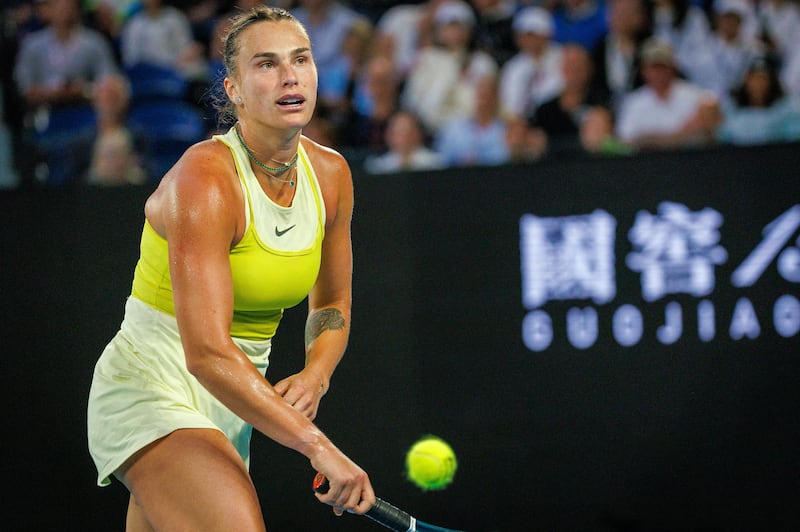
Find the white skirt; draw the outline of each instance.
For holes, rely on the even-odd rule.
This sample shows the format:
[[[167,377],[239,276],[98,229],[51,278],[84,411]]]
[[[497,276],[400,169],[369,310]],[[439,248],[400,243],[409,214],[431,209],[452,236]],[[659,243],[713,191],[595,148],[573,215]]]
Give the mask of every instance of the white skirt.
[[[134,453],[154,441],[182,428],[208,428],[223,431],[235,447],[249,468],[251,427],[228,409],[212,395],[188,372],[175,318],[151,307],[130,296],[126,302],[125,315],[120,330],[106,347],[96,364],[89,396],[87,417],[89,450],[98,470],[98,486],[108,485],[112,474]],[[270,340],[252,341],[233,338],[262,374],[266,373],[271,346]]]

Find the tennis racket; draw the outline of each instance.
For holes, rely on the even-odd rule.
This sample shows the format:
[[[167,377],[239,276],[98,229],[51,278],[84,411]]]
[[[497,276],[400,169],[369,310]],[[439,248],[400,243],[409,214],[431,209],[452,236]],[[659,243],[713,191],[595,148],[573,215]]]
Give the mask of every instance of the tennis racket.
[[[462,532],[454,529],[445,528],[429,524],[418,520],[406,512],[379,498],[376,498],[376,502],[370,510],[364,514],[366,516],[385,527],[396,532]],[[327,493],[329,486],[328,479],[321,473],[317,473],[313,482],[313,488],[316,493]]]

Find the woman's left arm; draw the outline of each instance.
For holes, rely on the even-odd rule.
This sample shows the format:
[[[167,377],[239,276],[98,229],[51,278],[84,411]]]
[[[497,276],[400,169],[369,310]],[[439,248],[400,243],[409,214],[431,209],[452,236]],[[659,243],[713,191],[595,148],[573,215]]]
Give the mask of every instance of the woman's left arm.
[[[350,329],[352,293],[352,261],[351,224],[353,205],[353,186],[351,173],[348,164],[340,154],[326,148],[306,142],[306,146],[315,169],[325,202],[326,214],[326,231],[322,246],[321,266],[317,280],[308,297],[308,315],[305,328],[305,366],[303,370],[276,383],[275,388],[287,402],[313,420],[316,416],[321,398],[327,392],[332,375],[343,355],[347,345]]]

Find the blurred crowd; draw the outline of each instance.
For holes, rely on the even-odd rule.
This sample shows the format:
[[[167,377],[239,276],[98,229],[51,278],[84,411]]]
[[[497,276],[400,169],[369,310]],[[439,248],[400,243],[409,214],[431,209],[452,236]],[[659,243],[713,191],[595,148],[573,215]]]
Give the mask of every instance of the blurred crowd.
[[[475,165],[487,166],[580,155],[613,157],[648,150],[700,148],[718,144],[752,145],[800,140],[800,0],[433,0],[412,2],[311,0],[265,2],[290,10],[308,28],[319,72],[318,112],[303,133],[344,153],[353,165],[373,174]],[[0,119],[0,187],[139,184],[156,183],[187,146],[233,125],[219,122],[214,103],[220,95],[221,41],[233,13],[260,3],[253,0],[50,0],[16,1],[5,1],[0,16],[2,76]]]

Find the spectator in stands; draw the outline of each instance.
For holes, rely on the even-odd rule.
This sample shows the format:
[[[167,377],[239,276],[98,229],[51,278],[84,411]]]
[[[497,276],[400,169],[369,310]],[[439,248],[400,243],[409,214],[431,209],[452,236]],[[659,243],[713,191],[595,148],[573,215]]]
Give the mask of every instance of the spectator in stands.
[[[95,86],[93,98],[93,104],[97,118],[97,132],[92,144],[91,162],[86,180],[87,184],[108,186],[145,183],[148,177],[142,166],[133,135],[126,125],[126,121],[130,98],[130,90],[127,79],[121,75],[113,75],[106,78]]]
[[[765,51],[760,42],[746,36],[743,32],[743,23],[748,11],[747,0],[715,0],[714,30],[703,44],[691,52],[691,59],[687,61],[683,68],[683,72],[689,80],[700,86],[714,91],[721,100],[726,99],[732,90],[740,85],[751,61]]]
[[[619,139],[615,134],[614,116],[611,110],[602,106],[596,106],[587,110],[584,115],[579,130],[580,146],[585,152],[594,155],[627,155],[633,153],[633,148]]]
[[[373,26],[367,19],[361,18],[354,21],[344,36],[338,57],[330,66],[325,77],[320,79],[318,93],[318,107],[324,108],[335,128],[340,131],[345,127],[353,105],[354,93],[358,78],[364,68],[370,53],[373,33]]]
[[[208,86],[208,67],[204,47],[194,39],[189,20],[185,13],[176,8],[166,4],[161,0],[142,0],[142,10],[130,18],[123,27],[121,39],[121,52],[123,65],[128,68],[140,63],[150,64],[174,69],[190,83],[190,98],[194,102],[198,102]]]
[[[93,83],[117,71],[111,47],[99,33],[82,25],[79,0],[47,0],[49,4],[47,26],[43,29],[30,34],[22,42],[15,64],[15,78],[20,92],[30,109],[34,111],[45,108],[66,105],[88,105]]]
[[[372,155],[383,153],[387,149],[386,140],[386,129],[390,119],[398,109],[400,85],[393,62],[387,56],[377,55],[369,60],[363,69],[355,87],[352,109],[347,122],[341,133],[343,143],[351,149],[355,148]]]
[[[141,2],[137,0],[97,0],[92,2],[84,2],[85,7],[88,11],[87,17],[91,26],[101,32],[111,42],[117,61],[121,63],[121,36],[124,26],[129,19],[142,8]]]
[[[100,33],[82,25],[79,0],[48,0],[45,28],[29,34],[22,40],[14,65],[14,74],[18,89],[26,108],[25,146],[21,149],[32,161],[22,161],[21,168],[27,177],[36,170],[35,179],[46,184],[59,185],[78,178],[78,161],[72,159],[76,152],[71,145],[86,132],[90,132],[94,127],[94,119],[90,101],[93,84],[118,71],[110,45]]]
[[[401,105],[418,116],[428,130],[435,133],[446,121],[455,116],[469,115],[475,108],[475,88],[478,80],[487,75],[497,73],[498,65],[490,55],[474,47],[473,34],[475,22],[475,17],[470,5],[458,0],[448,0],[438,6],[434,16],[435,44],[423,49],[408,76],[401,97]]]
[[[539,129],[528,127],[527,120],[522,118],[514,117],[506,119],[505,131],[506,129],[506,143],[508,151],[508,163],[523,163],[537,160],[544,156],[547,142],[546,135]]]
[[[603,0],[557,0],[553,10],[554,26],[554,40],[562,44],[575,42],[581,44],[591,51],[607,31],[607,19],[605,11],[605,4]]]
[[[351,28],[357,23],[372,25],[367,19],[343,3],[336,0],[298,0],[299,7],[294,8],[291,12],[306,28],[311,40],[318,72],[320,89],[333,84],[340,64],[343,45]]]
[[[701,7],[690,0],[653,0],[653,10],[652,14],[653,28],[653,36],[662,42],[669,44],[675,55],[676,66],[679,71],[685,71],[693,62],[695,53],[707,43],[711,30],[709,18]]]
[[[426,133],[423,125],[413,113],[400,110],[392,116],[386,131],[386,140],[388,151],[380,155],[373,155],[366,158],[364,162],[364,168],[368,173],[375,174],[393,173],[407,171],[429,170],[443,168],[444,164],[437,153],[428,147],[425,141]]]
[[[524,118],[533,113],[538,105],[554,96],[561,90],[563,83],[561,71],[561,46],[551,40],[553,32],[553,23],[551,14],[543,8],[530,6],[522,9],[514,17],[513,26],[515,41],[519,50],[501,69],[500,96],[502,115],[507,118]]]
[[[800,47],[800,4],[795,0],[760,0],[756,5],[756,10],[762,33],[761,37],[770,48],[770,51],[784,62]]]
[[[206,50],[208,49],[219,15],[228,11],[236,2],[232,0],[166,0],[171,4],[180,9],[186,15],[190,25],[194,39]],[[270,5],[277,7],[275,3],[270,2]]]
[[[384,55],[393,61],[399,79],[404,79],[407,75],[415,61],[420,50],[432,44],[433,16],[438,5],[448,0],[429,0],[424,2],[399,4],[389,8],[379,17],[376,25],[375,44],[375,55]]]
[[[512,0],[470,0],[476,15],[476,25],[475,36],[477,47],[489,53],[501,67],[518,51],[512,27],[514,15],[517,10],[516,2]]]
[[[447,121],[435,135],[434,148],[447,166],[500,165],[510,160],[506,138],[506,125],[500,114],[498,102],[498,81],[495,75],[487,75],[479,81],[476,87],[476,100],[474,112],[468,116],[456,116]]]
[[[616,109],[625,95],[642,84],[639,63],[639,47],[650,35],[652,29],[644,0],[609,0],[607,6],[609,32],[599,42],[592,55],[592,61],[595,66],[595,81],[610,95],[612,108]]]
[[[588,50],[578,44],[570,44],[563,47],[562,60],[562,77],[564,81],[563,88],[558,95],[539,106],[531,118],[530,126],[541,130],[546,134],[548,141],[548,152],[580,151],[580,129],[588,111],[596,106],[608,107],[609,101],[608,94],[593,83],[594,69]]]
[[[723,108],[724,118],[717,135],[721,142],[740,145],[751,145],[800,139],[800,112],[785,95],[779,79],[776,64],[767,57],[759,57],[752,62],[748,70],[743,83],[734,92],[733,97]]]
[[[634,147],[642,149],[660,149],[707,146],[714,141],[721,114],[718,100],[712,92],[677,77],[674,54],[670,46],[653,38],[645,42],[642,47],[641,67],[645,84],[632,92],[623,100],[616,125],[616,132],[619,138]]]
[[[740,31],[741,38],[746,41],[754,41],[763,42],[765,35],[764,29],[757,10],[757,4],[762,0],[735,0],[734,3],[741,16]],[[712,28],[714,28],[718,14],[722,10],[729,9],[731,4],[730,0],[702,0],[700,5],[703,6],[711,23]]]

